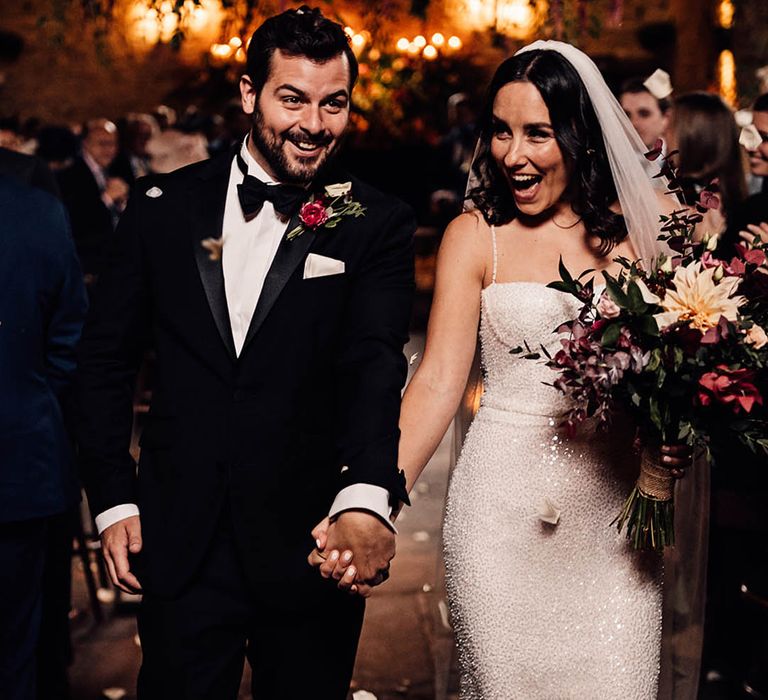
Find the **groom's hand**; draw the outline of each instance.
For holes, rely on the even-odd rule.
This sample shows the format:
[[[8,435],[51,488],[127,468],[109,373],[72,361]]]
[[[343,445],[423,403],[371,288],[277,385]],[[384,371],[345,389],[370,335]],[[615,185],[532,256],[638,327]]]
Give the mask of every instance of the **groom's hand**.
[[[128,555],[140,553],[142,546],[140,516],[131,516],[115,523],[104,530],[101,534],[102,551],[112,583],[121,590],[128,593],[135,593],[141,591],[141,585],[138,580],[130,570]]]
[[[320,573],[325,578],[333,578],[349,588],[352,581],[368,586],[381,584],[388,577],[389,563],[395,555],[395,534],[376,516],[364,511],[345,511],[328,528],[324,551],[335,553],[354,553],[354,565],[350,566],[350,560],[338,556],[334,557],[330,556],[320,564]]]

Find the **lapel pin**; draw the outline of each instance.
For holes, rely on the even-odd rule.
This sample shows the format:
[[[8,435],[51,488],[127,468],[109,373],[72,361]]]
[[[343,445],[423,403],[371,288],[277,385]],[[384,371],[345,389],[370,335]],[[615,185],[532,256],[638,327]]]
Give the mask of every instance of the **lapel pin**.
[[[149,189],[145,193],[147,197],[153,198],[157,198],[161,196],[164,192],[159,188],[154,186]]]

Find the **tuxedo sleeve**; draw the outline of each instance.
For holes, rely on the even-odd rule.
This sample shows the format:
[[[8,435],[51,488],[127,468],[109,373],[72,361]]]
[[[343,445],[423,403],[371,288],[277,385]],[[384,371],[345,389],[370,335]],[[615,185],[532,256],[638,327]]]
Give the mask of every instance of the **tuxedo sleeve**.
[[[133,396],[135,377],[147,344],[149,321],[149,310],[141,239],[139,203],[132,199],[122,217],[94,292],[90,310],[78,351],[79,377],[76,388],[77,418],[76,430],[81,471],[92,513],[98,514],[120,504],[135,503],[136,467],[129,450],[133,418]]]
[[[339,490],[354,484],[369,484],[385,488],[395,501],[408,502],[404,478],[397,467],[401,391],[407,375],[407,363],[403,354],[403,346],[407,340],[414,290],[413,236],[416,224],[410,209],[398,202],[379,226],[362,263],[352,279],[335,368],[337,441],[340,458]]]

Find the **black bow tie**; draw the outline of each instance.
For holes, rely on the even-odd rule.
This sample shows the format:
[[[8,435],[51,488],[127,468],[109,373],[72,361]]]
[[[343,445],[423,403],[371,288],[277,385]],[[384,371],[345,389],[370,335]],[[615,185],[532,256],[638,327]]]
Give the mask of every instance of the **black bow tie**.
[[[285,184],[268,185],[255,177],[247,174],[247,166],[240,153],[237,153],[236,159],[239,167],[245,176],[242,184],[237,186],[238,195],[242,210],[248,221],[261,210],[265,201],[270,201],[273,205],[275,211],[287,218],[291,217],[307,197],[307,190],[300,186]]]

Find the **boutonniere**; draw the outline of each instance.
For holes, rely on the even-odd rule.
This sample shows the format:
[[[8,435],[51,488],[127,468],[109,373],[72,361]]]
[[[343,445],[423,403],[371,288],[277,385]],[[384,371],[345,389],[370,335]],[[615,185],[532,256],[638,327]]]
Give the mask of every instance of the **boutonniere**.
[[[322,227],[327,228],[335,228],[343,217],[348,216],[359,217],[364,215],[366,210],[360,203],[352,199],[351,192],[351,182],[327,185],[322,194],[312,194],[299,210],[300,223],[287,234],[286,239],[291,240],[299,236],[307,229],[317,230]]]

